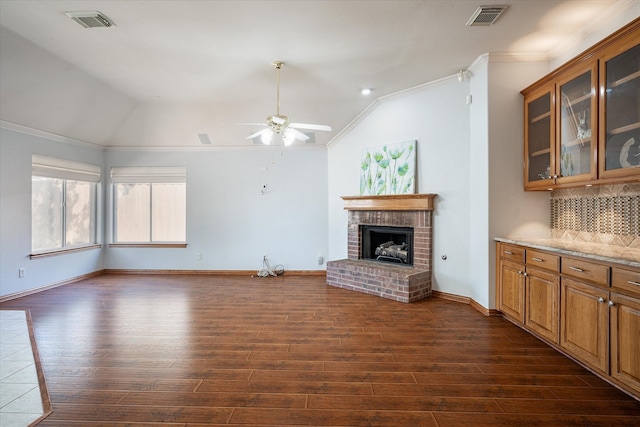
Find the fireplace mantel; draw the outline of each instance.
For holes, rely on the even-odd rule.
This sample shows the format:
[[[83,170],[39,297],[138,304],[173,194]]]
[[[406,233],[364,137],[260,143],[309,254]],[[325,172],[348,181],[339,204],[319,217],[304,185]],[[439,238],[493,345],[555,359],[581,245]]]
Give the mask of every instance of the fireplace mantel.
[[[429,211],[434,210],[433,201],[437,194],[407,194],[403,195],[360,196],[344,196],[340,197],[344,200],[344,210],[379,211]]]

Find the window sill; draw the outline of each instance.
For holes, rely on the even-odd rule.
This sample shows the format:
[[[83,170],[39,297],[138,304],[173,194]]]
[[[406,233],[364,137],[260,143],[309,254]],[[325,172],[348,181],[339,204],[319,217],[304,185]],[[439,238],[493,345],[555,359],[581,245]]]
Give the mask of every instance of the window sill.
[[[110,248],[186,248],[188,243],[112,243],[107,245]]]
[[[42,252],[34,253],[30,254],[30,259],[35,259],[48,257],[66,254],[75,252],[79,252],[89,250],[98,249],[102,247],[102,244],[92,244],[88,245],[79,247],[67,248],[53,250]]]

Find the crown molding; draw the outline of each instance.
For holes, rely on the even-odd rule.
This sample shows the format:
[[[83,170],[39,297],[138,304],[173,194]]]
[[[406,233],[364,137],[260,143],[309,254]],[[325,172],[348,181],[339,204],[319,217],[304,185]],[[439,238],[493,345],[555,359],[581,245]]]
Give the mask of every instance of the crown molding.
[[[0,120],[0,128],[49,140],[55,142],[85,147],[89,147],[97,150],[104,151],[106,147],[101,145],[85,141],[67,137],[49,132],[14,123],[3,120]]]
[[[326,151],[328,146],[320,144],[294,145],[286,147],[282,145],[267,145],[239,145],[238,146],[226,145],[196,146],[187,146],[183,147],[171,146],[162,147],[156,146],[152,147],[138,146],[113,146],[105,147],[105,151],[110,152],[220,152],[245,151]]]

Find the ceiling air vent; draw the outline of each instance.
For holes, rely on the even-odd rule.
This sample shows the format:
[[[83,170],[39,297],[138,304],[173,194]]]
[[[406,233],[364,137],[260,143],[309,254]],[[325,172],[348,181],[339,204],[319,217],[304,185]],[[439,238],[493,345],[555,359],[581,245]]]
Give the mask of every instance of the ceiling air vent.
[[[113,22],[103,14],[98,11],[86,11],[84,12],[66,12],[65,15],[69,17],[81,25],[86,28],[106,28],[114,26]]]
[[[489,26],[493,24],[498,18],[509,6],[480,6],[466,23],[467,26]]]

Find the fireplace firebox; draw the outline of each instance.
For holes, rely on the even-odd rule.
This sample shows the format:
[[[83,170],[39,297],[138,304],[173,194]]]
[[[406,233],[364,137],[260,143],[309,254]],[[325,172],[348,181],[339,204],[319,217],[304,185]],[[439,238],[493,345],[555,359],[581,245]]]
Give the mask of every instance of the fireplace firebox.
[[[407,265],[413,265],[413,227],[408,227],[360,225],[361,239],[361,258],[364,259]]]

